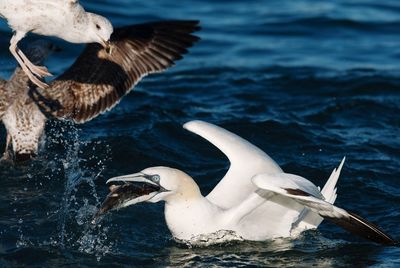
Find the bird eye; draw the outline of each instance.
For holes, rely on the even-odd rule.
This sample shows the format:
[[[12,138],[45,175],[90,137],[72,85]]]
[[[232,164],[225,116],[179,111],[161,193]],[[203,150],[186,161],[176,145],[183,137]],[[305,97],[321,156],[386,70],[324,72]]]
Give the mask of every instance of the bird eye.
[[[96,24],[96,27],[99,31],[101,28],[99,24]]]
[[[152,175],[151,179],[153,182],[157,182],[157,184],[160,180],[160,179],[159,175]]]

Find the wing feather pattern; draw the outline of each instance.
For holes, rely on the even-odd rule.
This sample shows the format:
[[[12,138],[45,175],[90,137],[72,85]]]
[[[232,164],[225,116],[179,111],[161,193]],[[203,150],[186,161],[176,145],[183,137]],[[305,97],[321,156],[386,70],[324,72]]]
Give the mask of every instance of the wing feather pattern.
[[[364,238],[384,245],[397,246],[398,242],[394,240],[391,236],[386,233],[376,225],[357,215],[336,206],[324,200],[322,196],[316,195],[314,192],[310,191],[310,187],[306,185],[307,180],[299,176],[283,173],[281,174],[260,174],[254,177],[252,181],[260,189],[287,197],[301,204],[317,213],[322,217],[332,222],[348,231]]]
[[[191,46],[200,39],[191,34],[200,29],[197,21],[163,21],[158,22],[134,25],[115,29],[111,39],[112,50],[110,54],[98,44],[89,44],[75,62],[69,69],[50,84],[50,88],[45,90],[35,89],[31,91],[31,95],[43,112],[47,115],[63,119],[71,119],[78,123],[83,123],[111,109],[146,75],[163,71],[169,67],[173,66],[175,61],[181,59],[183,54],[188,52],[187,48]]]

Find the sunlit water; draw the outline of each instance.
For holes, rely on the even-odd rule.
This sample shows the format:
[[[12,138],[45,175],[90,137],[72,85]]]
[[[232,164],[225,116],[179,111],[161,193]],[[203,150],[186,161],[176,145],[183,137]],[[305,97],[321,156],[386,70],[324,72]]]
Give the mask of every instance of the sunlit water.
[[[302,175],[321,187],[344,155],[347,159],[339,183],[337,204],[376,222],[396,238],[400,240],[400,138],[400,1],[316,1],[312,0],[280,1],[168,1],[101,0],[80,2],[89,9],[109,17],[116,26],[166,18],[201,19],[203,28],[199,34],[202,39],[176,67],[165,73],[148,77],[112,111],[84,125],[61,122],[49,122],[39,158],[30,164],[16,166],[4,162],[0,164],[1,193],[0,198],[0,266],[27,265],[58,267],[63,266],[125,265],[130,266],[277,266],[400,266],[400,249],[385,248],[354,237],[325,221],[317,231],[307,232],[295,240],[286,239],[262,242],[234,241],[217,245],[190,246],[173,240],[167,228],[163,216],[163,204],[140,204],[106,215],[97,226],[90,223],[93,215],[108,191],[105,182],[109,177],[136,172],[148,166],[165,165],[182,169],[194,177],[205,194],[214,187],[229,165],[224,156],[209,144],[180,126],[188,120],[199,119],[218,124],[240,135],[260,147],[278,162],[285,171]],[[58,75],[70,65],[83,47],[53,40],[65,50],[53,55],[47,62],[50,71]],[[0,76],[8,78],[15,67],[15,62],[8,51],[8,43],[12,33],[2,21],[0,43]],[[5,147],[5,131],[1,129],[0,149]]]

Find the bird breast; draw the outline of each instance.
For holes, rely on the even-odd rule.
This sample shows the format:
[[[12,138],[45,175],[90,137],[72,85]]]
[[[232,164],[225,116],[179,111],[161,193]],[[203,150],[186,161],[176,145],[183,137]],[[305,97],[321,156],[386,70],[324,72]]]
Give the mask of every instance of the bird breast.
[[[165,209],[165,217],[167,225],[174,237],[181,240],[189,240],[194,237],[200,235],[213,233],[222,229],[223,229],[221,218],[222,212],[220,209],[214,206],[204,198],[200,200],[175,203],[171,204],[166,202]]]

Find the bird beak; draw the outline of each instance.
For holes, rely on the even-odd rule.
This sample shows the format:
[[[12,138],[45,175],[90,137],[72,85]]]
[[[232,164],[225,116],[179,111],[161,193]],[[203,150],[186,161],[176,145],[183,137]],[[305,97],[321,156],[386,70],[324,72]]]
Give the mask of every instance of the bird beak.
[[[138,203],[144,202],[150,199],[160,192],[165,191],[165,189],[157,183],[150,180],[150,176],[146,175],[142,173],[136,173],[134,174],[111,178],[105,183],[109,186],[110,192],[102,204],[99,210],[95,215],[95,219],[109,211],[132,205]]]
[[[110,41],[107,41],[101,38],[101,43],[106,52],[110,55],[111,55],[113,46],[112,45]]]

